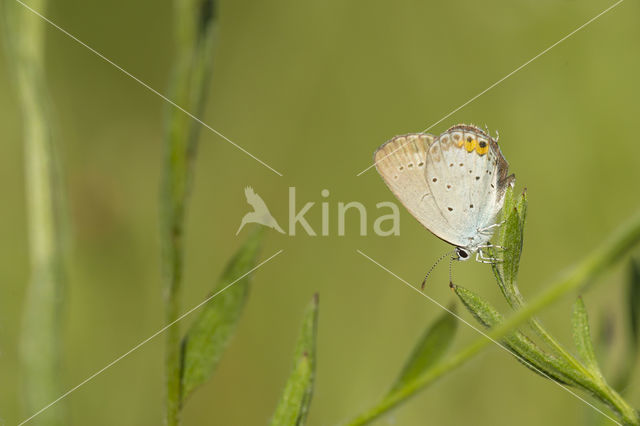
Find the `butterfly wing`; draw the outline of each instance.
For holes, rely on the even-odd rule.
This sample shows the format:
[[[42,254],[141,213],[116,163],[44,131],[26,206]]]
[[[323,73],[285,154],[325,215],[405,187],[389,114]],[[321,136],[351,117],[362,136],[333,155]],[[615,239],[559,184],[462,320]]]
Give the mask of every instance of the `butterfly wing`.
[[[425,178],[436,205],[453,231],[449,237],[452,244],[469,248],[474,248],[487,242],[491,236],[491,232],[484,231],[493,224],[504,203],[504,195],[507,185],[513,185],[514,176],[507,176],[508,165],[495,141],[481,130],[473,126],[458,125],[453,127],[438,137],[431,145],[428,151],[425,172]]]
[[[434,139],[433,135],[416,133],[395,137],[384,144],[374,153],[374,160],[377,170],[387,185],[398,199],[413,216],[426,228],[440,238],[453,244],[448,238],[454,231],[444,217],[436,204],[433,196],[430,192],[425,173],[427,161],[427,152]]]

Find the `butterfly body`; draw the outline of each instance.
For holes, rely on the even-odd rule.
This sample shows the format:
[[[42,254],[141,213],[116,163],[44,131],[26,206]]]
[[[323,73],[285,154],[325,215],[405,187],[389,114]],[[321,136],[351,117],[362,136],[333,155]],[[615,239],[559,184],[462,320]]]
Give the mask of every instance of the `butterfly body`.
[[[417,220],[437,237],[455,246],[459,260],[466,260],[474,253],[478,253],[477,261],[483,259],[481,249],[486,247],[496,227],[496,219],[503,206],[505,192],[508,186],[513,186],[516,177],[508,174],[508,165],[495,139],[478,127],[460,124],[452,127],[437,137],[429,134],[419,133],[397,136],[382,145],[373,155],[377,170],[394,194]]]

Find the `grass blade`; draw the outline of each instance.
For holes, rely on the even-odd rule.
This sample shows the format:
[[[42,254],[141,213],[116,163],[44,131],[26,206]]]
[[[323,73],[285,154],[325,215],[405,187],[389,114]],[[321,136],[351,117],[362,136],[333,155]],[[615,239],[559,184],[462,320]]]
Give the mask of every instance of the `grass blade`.
[[[433,365],[444,355],[451,344],[457,330],[458,320],[448,312],[445,312],[430,325],[416,344],[402,371],[396,381],[391,388],[390,392],[395,391],[414,379]]]
[[[15,1],[5,1],[2,3],[10,57],[9,63],[14,65],[14,80],[22,109],[23,117],[27,213],[27,223],[29,234],[30,279],[26,291],[20,345],[20,354],[24,388],[23,400],[26,413],[32,414],[58,397],[63,390],[61,377],[62,351],[62,318],[65,284],[65,277],[63,261],[64,231],[63,211],[64,199],[57,168],[55,146],[52,133],[45,74],[45,46],[44,29],[46,22]],[[39,415],[39,425],[68,425],[68,415],[65,404],[61,403]],[[29,3],[34,9],[45,12],[48,1],[36,0]]]
[[[221,293],[211,302],[204,307],[184,337],[182,345],[182,369],[181,380],[182,386],[181,401],[182,405],[195,388],[207,381],[214,371],[234,331],[240,317],[248,295],[250,279],[252,275],[248,275]],[[228,263],[216,290],[222,289],[255,266],[258,255],[262,232],[257,228],[245,243]]]
[[[318,297],[316,293],[303,319],[302,329],[296,346],[294,358],[294,368],[290,375],[280,400],[270,423],[271,426],[297,426],[305,424],[306,419],[311,401],[314,383],[316,356],[316,336],[318,312]]]

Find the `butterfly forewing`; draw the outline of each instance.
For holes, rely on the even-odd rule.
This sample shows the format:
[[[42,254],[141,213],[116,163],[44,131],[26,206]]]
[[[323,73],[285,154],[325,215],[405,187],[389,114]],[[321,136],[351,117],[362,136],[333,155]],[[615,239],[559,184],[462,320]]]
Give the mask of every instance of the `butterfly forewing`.
[[[426,182],[425,171],[427,160],[427,151],[434,139],[433,135],[425,134],[410,134],[395,137],[384,144],[374,153],[374,160],[377,170],[387,185],[398,199],[405,207],[420,223],[437,236],[447,241],[446,237],[454,231],[445,220],[437,206]]]

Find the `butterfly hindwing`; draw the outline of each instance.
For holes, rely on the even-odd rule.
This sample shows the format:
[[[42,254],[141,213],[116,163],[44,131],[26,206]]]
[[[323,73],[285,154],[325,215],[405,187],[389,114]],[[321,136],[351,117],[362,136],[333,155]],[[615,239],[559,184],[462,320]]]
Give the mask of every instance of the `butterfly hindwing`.
[[[498,213],[502,208],[508,164],[502,155],[497,144],[488,134],[474,126],[459,125],[451,128],[439,136],[431,146],[428,152],[425,172],[427,183],[436,203],[450,225],[455,231],[449,236],[452,244],[463,247],[473,248],[488,242],[492,232],[486,232],[487,228],[494,224]]]

